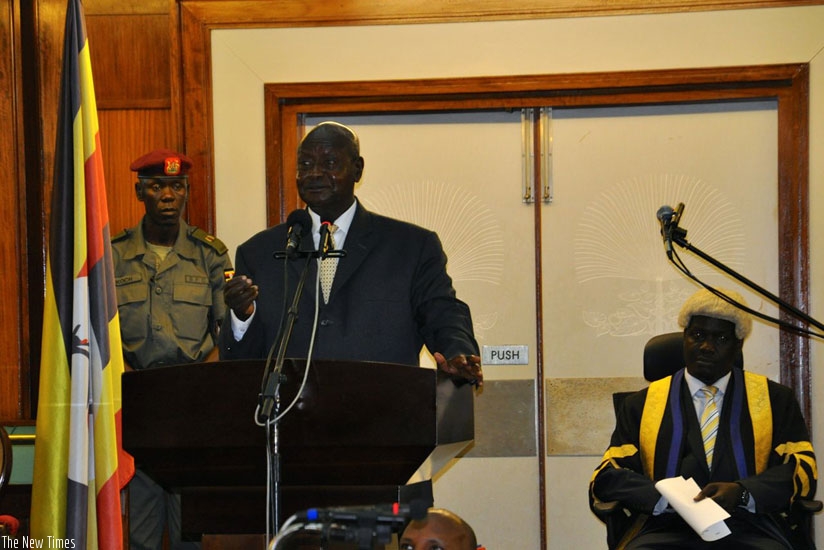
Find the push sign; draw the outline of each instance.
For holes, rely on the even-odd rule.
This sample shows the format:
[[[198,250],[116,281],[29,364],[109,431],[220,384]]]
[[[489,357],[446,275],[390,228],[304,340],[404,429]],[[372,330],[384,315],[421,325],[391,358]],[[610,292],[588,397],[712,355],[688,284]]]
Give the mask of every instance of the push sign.
[[[482,363],[485,365],[524,365],[528,364],[528,346],[524,345],[486,346],[485,344],[482,351]]]

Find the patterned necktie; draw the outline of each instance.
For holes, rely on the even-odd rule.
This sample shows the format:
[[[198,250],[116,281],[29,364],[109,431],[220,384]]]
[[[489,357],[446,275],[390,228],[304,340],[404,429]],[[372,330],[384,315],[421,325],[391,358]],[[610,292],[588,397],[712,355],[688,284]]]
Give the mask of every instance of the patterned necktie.
[[[339,257],[326,257],[320,261],[319,266],[321,287],[324,299],[324,303],[328,303],[332,284],[337,266]],[[329,250],[334,250],[334,233],[337,229],[337,225],[331,224],[329,227]]]
[[[719,412],[715,400],[715,396],[718,392],[718,388],[714,386],[706,386],[700,389],[704,396],[705,400],[705,404],[700,423],[703,441],[708,467],[712,468],[713,455],[719,421]]]

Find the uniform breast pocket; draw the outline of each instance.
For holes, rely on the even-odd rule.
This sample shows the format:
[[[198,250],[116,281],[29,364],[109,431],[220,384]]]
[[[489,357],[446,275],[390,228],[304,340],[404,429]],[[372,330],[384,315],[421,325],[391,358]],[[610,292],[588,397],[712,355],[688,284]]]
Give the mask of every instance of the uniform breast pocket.
[[[148,297],[148,288],[143,282],[142,276],[130,276],[128,277],[121,277],[116,279],[116,289],[118,305],[128,304],[138,302],[145,302]]]
[[[187,282],[177,282],[174,287],[173,302],[171,316],[177,334],[184,338],[200,341],[204,338],[208,330],[209,313],[212,303],[212,294],[207,278],[200,281],[193,277],[189,277]]]
[[[148,322],[148,288],[140,275],[116,278],[116,291],[122,338],[126,344],[145,338]]]

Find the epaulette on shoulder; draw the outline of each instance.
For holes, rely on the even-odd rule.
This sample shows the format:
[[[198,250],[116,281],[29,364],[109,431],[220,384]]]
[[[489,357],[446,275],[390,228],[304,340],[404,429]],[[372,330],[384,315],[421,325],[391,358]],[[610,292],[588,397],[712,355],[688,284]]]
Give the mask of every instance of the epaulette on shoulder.
[[[194,228],[194,231],[191,232],[191,236],[197,240],[204,243],[212,248],[220,255],[227,253],[228,249],[222,241],[216,237],[207,233],[199,228]]]
[[[130,235],[130,231],[128,229],[124,229],[113,237],[112,237],[111,241],[114,242],[121,240],[129,236]]]

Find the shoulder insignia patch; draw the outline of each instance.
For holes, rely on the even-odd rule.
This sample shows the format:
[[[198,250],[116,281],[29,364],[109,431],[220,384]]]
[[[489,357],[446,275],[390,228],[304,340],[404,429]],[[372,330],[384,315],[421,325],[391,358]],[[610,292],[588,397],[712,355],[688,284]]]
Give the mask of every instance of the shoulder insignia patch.
[[[194,230],[190,233],[193,238],[204,243],[212,248],[220,255],[224,254],[229,250],[221,240],[214,236],[207,233],[199,228],[194,228]]]
[[[112,242],[118,241],[123,239],[129,236],[130,233],[128,229],[124,229],[113,237],[111,239]]]

